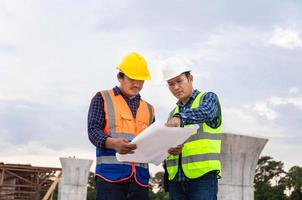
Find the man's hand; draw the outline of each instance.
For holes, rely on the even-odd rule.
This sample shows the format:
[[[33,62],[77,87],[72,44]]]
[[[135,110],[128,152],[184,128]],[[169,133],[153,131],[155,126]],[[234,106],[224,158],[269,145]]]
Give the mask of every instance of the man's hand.
[[[172,155],[179,155],[181,152],[183,145],[178,145],[177,147],[173,147],[168,150],[168,153]]]
[[[164,124],[168,127],[179,127],[180,125],[180,118],[178,117],[174,117],[172,118],[167,122]]]
[[[135,152],[133,151],[137,148],[136,144],[129,144],[129,141],[127,139],[123,138],[110,138],[110,137],[106,139],[105,143],[105,147],[108,148],[112,148],[118,152],[118,153],[123,154],[131,154]]]

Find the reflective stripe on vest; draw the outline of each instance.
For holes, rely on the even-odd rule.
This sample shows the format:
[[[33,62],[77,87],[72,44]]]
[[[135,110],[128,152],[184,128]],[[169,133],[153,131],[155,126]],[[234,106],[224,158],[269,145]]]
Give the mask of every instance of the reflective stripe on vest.
[[[147,101],[146,104],[147,102],[147,106],[149,113],[149,124],[150,126],[153,122],[153,117],[154,119],[153,114],[153,110],[152,112],[153,108]]]
[[[198,129],[196,134],[194,134],[187,139],[186,142],[189,142],[201,139],[206,139],[217,140],[221,140],[221,134],[212,134],[207,132],[203,132],[202,133],[201,128]],[[201,127],[202,127],[202,125],[198,125]]]
[[[221,171],[220,157],[221,147],[221,134],[222,127],[221,125],[215,129],[214,129],[205,124],[207,123],[199,124],[199,129],[189,138],[185,141],[182,151],[181,156],[182,169],[186,177],[191,178],[197,178],[210,171],[216,170]],[[178,170],[179,156],[170,155],[166,160],[167,169],[169,176],[169,180],[173,180]],[[191,109],[197,108],[202,102],[204,94],[199,93],[191,105]],[[173,117],[173,115],[179,112],[179,107],[177,106],[170,114],[169,119]],[[221,110],[219,104],[219,119],[221,123]],[[186,125],[184,128],[188,127],[193,125]]]
[[[114,138],[124,138],[130,140],[130,141],[134,139],[135,136],[133,134],[127,133],[118,133],[113,132],[109,133],[110,136]]]
[[[207,153],[209,154],[191,155],[193,156],[182,157],[182,163],[185,164],[196,162],[212,160],[220,160],[220,154],[218,153]],[[178,164],[178,159],[173,159],[175,160],[167,160],[166,163],[167,167],[174,166]]]
[[[132,163],[130,162],[122,162],[117,160],[116,156],[103,156],[101,157],[97,157],[96,163],[97,165],[102,164],[117,164],[122,165],[120,164],[130,165],[131,167]],[[148,169],[148,164],[146,163],[135,163],[136,166]]]
[[[105,127],[103,131],[111,137],[114,138],[124,138],[130,141],[145,128],[150,125],[153,121],[154,115],[153,107],[145,101],[141,100],[139,107],[137,111],[138,120],[134,119],[128,105],[121,95],[114,96],[113,90],[108,91],[101,91],[104,100],[105,122]],[[133,175],[136,182],[140,185],[144,187],[148,186],[149,173],[148,168],[148,164],[142,163],[121,162],[117,160],[115,154],[115,150],[111,149],[101,149],[97,148],[96,169],[96,174],[101,177],[105,180],[111,182],[117,182],[125,180],[129,178]],[[108,172],[108,166],[110,169]],[[127,121],[120,121],[125,120]]]
[[[106,100],[108,111],[108,118],[107,122],[109,125],[109,129],[110,133],[114,133],[115,131],[115,125],[116,123],[115,118],[116,120],[114,109],[113,103],[109,93],[109,91],[103,91],[103,94]]]
[[[115,133],[120,132],[116,130],[116,122],[115,109],[113,103],[113,101],[109,92],[113,93],[112,89],[111,91],[102,91],[103,96],[105,101],[106,101],[106,106],[108,110],[107,114],[108,116],[108,120],[106,120],[106,123],[108,123],[108,134],[113,133]],[[153,123],[154,115],[153,106],[146,102],[142,100],[141,99],[140,104],[144,104],[143,107],[145,104],[147,108],[141,116],[144,116],[145,118],[147,111],[148,113],[148,120],[146,123],[147,126],[151,125]],[[137,111],[137,113],[136,115],[140,114],[138,111],[142,106],[140,105]],[[129,110],[131,117],[132,115],[132,113],[129,107],[127,110]],[[124,102],[127,106],[128,107],[127,103],[123,100]],[[140,118],[138,117],[137,117],[138,119]],[[134,135],[131,133],[130,133],[130,134]],[[124,97],[119,97],[122,98]]]

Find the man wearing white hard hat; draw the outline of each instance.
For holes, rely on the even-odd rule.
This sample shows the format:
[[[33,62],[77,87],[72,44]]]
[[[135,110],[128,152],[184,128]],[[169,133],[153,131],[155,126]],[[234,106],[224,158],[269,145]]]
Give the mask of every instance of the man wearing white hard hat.
[[[218,189],[218,179],[221,175],[221,165],[220,161],[222,121],[220,103],[217,95],[212,92],[201,92],[193,87],[193,76],[191,73],[191,68],[186,66],[170,66],[163,67],[163,76],[171,93],[179,100],[170,114],[166,126],[171,127],[182,127],[186,128],[195,124],[199,124],[199,129],[187,140],[184,143],[169,149],[169,155],[164,164],[168,181],[169,200],[216,200]]]

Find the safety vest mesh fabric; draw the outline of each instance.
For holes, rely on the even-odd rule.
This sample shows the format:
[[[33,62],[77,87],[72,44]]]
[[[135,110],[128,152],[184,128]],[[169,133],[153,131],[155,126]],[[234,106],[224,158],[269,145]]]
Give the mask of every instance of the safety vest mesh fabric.
[[[182,149],[181,156],[181,163],[183,171],[186,177],[192,179],[200,177],[208,172],[215,170],[219,170],[219,175],[221,175],[221,164],[220,160],[221,146],[221,136],[222,128],[221,121],[222,121],[220,105],[218,101],[219,107],[219,118],[218,120],[220,124],[217,128],[212,128],[205,123],[199,124],[199,129],[190,136],[185,142]],[[173,180],[178,172],[179,155],[171,155],[166,159],[166,163],[168,174],[169,180]],[[198,108],[203,99],[204,94],[200,92],[191,105],[191,109]],[[172,118],[174,114],[179,113],[179,107],[177,106],[170,114],[169,118]],[[194,125],[185,125],[184,128],[187,128]]]
[[[149,104],[143,100],[140,100],[139,106],[137,111],[136,118],[134,118],[130,109],[127,103],[121,95],[115,95],[113,90],[107,90],[105,91],[101,91],[102,96],[104,100],[105,126],[103,131],[111,137],[114,138],[125,138],[131,141],[133,138],[141,132],[153,122],[154,116],[154,108]],[[150,176],[149,173],[148,164],[144,163],[140,163],[122,162],[118,161],[116,157],[116,152],[114,149],[102,148],[104,149],[98,148],[96,150],[96,175],[100,177],[109,182],[118,182],[129,179],[130,177],[134,177],[135,180],[140,186],[147,187]]]

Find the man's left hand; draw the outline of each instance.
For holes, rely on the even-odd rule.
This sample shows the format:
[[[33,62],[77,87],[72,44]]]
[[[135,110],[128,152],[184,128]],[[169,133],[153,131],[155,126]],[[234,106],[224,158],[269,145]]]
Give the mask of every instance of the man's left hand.
[[[183,145],[178,145],[177,147],[173,147],[168,150],[168,153],[172,155],[177,155],[181,153]]]

